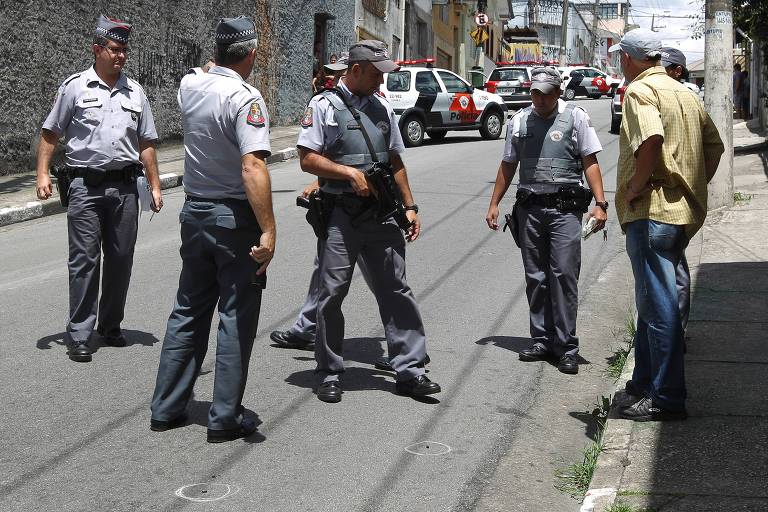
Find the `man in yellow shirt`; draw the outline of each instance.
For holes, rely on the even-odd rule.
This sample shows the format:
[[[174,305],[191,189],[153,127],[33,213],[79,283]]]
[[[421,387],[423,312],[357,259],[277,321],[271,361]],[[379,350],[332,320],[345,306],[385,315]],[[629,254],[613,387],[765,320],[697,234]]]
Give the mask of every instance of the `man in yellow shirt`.
[[[620,42],[610,48],[609,52],[620,51],[621,63],[626,79],[631,82],[625,93],[620,140],[616,201],[618,219],[627,238],[626,243],[635,279],[635,296],[638,313],[637,333],[635,337],[635,365],[631,388],[637,393],[636,402],[618,411],[621,417],[638,421],[686,419],[683,338],[675,279],[675,270],[690,239],[703,225],[707,211],[707,184],[715,172],[724,148],[716,128],[697,97],[688,88],[669,76],[659,64],[661,44],[657,34],[645,29],[636,29],[626,33]]]

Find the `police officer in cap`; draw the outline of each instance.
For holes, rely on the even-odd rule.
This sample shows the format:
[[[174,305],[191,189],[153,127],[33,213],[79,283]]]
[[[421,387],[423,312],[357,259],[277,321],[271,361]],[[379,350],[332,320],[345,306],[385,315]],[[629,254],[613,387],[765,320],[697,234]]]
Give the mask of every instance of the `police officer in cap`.
[[[486,219],[488,226],[494,230],[498,229],[499,204],[506,192],[520,162],[520,175],[515,209],[517,233],[526,275],[526,291],[530,309],[530,331],[534,345],[518,354],[522,361],[555,360],[561,373],[578,374],[576,324],[578,301],[578,281],[581,258],[581,230],[582,213],[587,210],[587,198],[581,185],[584,176],[597,201],[591,212],[596,221],[593,231],[602,229],[607,219],[608,204],[605,199],[600,169],[596,155],[602,148],[586,112],[582,109],[559,99],[561,79],[558,71],[551,66],[533,69],[531,89],[532,106],[520,110],[509,122],[504,154],[499,168]]]
[[[52,196],[52,184],[48,169],[59,137],[64,139],[67,168],[59,178],[64,205],[68,197],[69,279],[69,298],[70,308],[65,340],[69,347],[68,356],[72,361],[89,362],[93,357],[88,343],[98,319],[97,330],[106,344],[121,347],[127,345],[121,329],[132,267],[138,220],[138,194],[136,180],[143,167],[150,185],[154,211],[160,211],[162,204],[155,149],[158,137],[149,103],[142,87],[122,72],[129,52],[128,43],[132,25],[103,15],[98,18],[92,49],[94,56],[93,66],[66,79],[59,89],[53,108],[43,124],[37,160],[37,197],[44,201]],[[99,281],[103,252],[102,293],[99,301]],[[72,184],[66,190],[65,185],[70,179]]]
[[[338,91],[324,91],[312,99],[302,119],[302,129],[297,143],[302,170],[319,176],[322,192],[333,205],[328,224],[328,239],[319,243],[319,261],[317,321],[315,352],[319,385],[316,391],[319,399],[326,402],[339,402],[343,394],[339,376],[344,370],[342,352],[344,321],[341,307],[348,290],[355,264],[360,256],[364,258],[385,326],[392,367],[397,374],[396,393],[412,396],[423,396],[439,392],[441,387],[424,375],[425,337],[423,325],[415,298],[405,279],[405,240],[414,241],[420,234],[420,223],[401,156],[404,146],[391,105],[377,93],[384,73],[399,69],[390,59],[385,45],[381,41],[365,40],[350,47],[348,71],[338,84]],[[412,223],[405,236],[392,218],[381,223],[367,213],[376,200],[362,171],[372,165],[373,159],[363,133],[363,128],[369,137],[378,161],[391,163],[395,180],[407,208],[407,216]],[[349,107],[359,112],[362,130]]]
[[[208,418],[207,441],[214,443],[232,440],[252,434],[256,428],[255,421],[244,417],[242,402],[259,315],[266,270],[274,254],[276,230],[272,206],[271,184],[265,161],[270,154],[269,125],[265,103],[259,91],[245,82],[252,71],[256,57],[256,32],[252,19],[242,17],[221,19],[216,30],[215,66],[206,73],[190,73],[182,79],[178,95],[183,121],[185,153],[184,188],[187,196],[180,215],[182,268],[174,308],[168,320],[151,408],[151,430],[162,431],[182,425],[186,417],[185,410],[207,350],[212,315],[218,303],[219,318],[213,396]]]

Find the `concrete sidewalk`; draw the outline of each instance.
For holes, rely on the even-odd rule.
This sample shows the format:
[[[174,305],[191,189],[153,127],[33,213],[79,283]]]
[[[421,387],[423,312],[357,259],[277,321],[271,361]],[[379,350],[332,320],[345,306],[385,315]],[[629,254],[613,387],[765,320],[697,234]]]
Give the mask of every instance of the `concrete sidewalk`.
[[[45,201],[39,201],[36,197],[36,178],[34,169],[30,169],[28,172],[6,176],[0,176],[0,226],[64,212],[65,208],[61,206],[55,187],[53,197]],[[184,149],[182,141],[171,141],[160,144],[157,148],[157,154],[162,190],[182,185],[184,157]],[[270,131],[270,140],[273,154],[267,159],[267,164],[282,161],[297,157],[296,144],[300,127],[298,126],[272,127]]]
[[[609,417],[603,439],[605,444],[581,511],[622,512],[655,511],[659,512],[768,511],[768,396],[765,392],[768,359],[766,331],[768,327],[768,150],[761,153],[737,154],[734,160],[734,192],[739,199],[734,206],[710,212],[706,224],[691,243],[687,252],[692,274],[692,308],[688,334],[686,365],[689,419],[683,422],[640,423]],[[613,399],[616,404],[627,401],[622,387],[631,376],[634,361],[629,359]]]

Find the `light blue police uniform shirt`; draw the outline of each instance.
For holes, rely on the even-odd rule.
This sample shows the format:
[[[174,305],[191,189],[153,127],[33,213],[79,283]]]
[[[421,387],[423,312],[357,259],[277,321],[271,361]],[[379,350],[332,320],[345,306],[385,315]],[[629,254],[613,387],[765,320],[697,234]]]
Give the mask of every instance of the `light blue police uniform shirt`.
[[[237,199],[247,199],[242,178],[241,156],[253,152],[264,152],[264,158],[272,153],[269,138],[269,121],[265,103],[259,91],[245,82],[238,73],[226,67],[214,66],[206,74],[194,71],[182,78],[177,98],[182,114],[185,147],[184,188],[188,195],[216,199],[232,198]]]
[[[66,164],[73,167],[88,167],[106,170],[119,169],[131,164],[139,163],[139,141],[150,142],[158,138],[151,109],[143,88],[135,81],[129,78],[122,71],[113,89],[102,81],[92,67],[83,72],[69,77],[60,87],[53,107],[42,127],[65,139],[66,152]]]
[[[575,147],[579,153],[583,157],[602,151],[602,146],[586,112],[580,108],[574,108],[573,113],[574,126],[572,137]],[[509,120],[504,152],[502,160],[509,163],[519,162],[519,140],[520,122],[525,112],[530,112],[535,116],[532,105],[519,111]],[[535,193],[542,194],[556,193],[562,185],[549,183],[535,183],[531,184],[520,185],[521,188],[527,188]],[[558,99],[558,113],[564,112],[567,104],[564,100]]]
[[[311,109],[312,123],[308,126],[304,122],[296,145],[304,147],[322,154],[326,146],[336,140],[339,135],[338,126],[334,119],[334,110],[329,101],[321,95],[315,95],[311,100],[307,109]],[[377,94],[365,97],[361,97],[353,94],[344,83],[343,77],[339,82],[338,87],[345,96],[352,107],[361,110],[371,101],[378,101],[386,108],[390,122],[390,136],[389,150],[397,154],[403,154],[405,148],[393,108],[387,99]]]

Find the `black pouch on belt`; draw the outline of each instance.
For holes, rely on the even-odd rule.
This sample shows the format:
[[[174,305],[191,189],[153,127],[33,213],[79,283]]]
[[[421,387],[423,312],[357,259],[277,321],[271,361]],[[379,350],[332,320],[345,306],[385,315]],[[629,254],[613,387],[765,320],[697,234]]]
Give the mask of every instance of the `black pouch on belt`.
[[[558,209],[562,212],[571,212],[584,213],[588,211],[590,203],[592,202],[593,194],[591,190],[578,185],[564,186],[559,188],[558,193],[559,198],[558,203]]]

